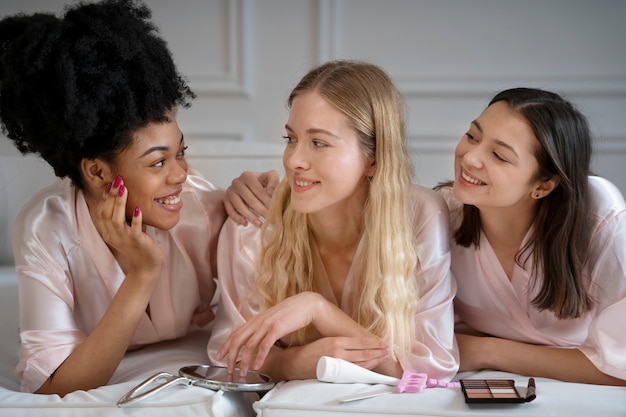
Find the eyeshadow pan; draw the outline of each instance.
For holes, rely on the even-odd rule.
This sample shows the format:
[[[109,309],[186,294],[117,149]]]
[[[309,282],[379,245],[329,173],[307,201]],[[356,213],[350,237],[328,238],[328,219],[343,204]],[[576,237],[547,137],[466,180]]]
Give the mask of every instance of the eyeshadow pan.
[[[528,386],[528,392],[526,397],[522,397],[516,389],[514,380],[492,380],[466,379],[460,381],[465,398],[465,403],[520,403],[532,401],[535,397],[535,390],[534,379],[530,378]]]
[[[516,390],[511,388],[493,388],[493,387],[489,390],[494,394],[507,394],[516,393]]]
[[[479,399],[493,399],[493,396],[489,393],[484,393],[480,394],[471,394],[471,398],[474,400]],[[477,401],[469,401],[472,402],[479,402]]]
[[[466,391],[473,394],[489,394],[491,391],[487,388],[466,388]]]

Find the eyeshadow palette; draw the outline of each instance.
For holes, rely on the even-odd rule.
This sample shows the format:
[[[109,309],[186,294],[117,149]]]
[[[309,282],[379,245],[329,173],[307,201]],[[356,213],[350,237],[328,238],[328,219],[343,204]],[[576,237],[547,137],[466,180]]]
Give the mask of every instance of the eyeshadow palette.
[[[500,379],[464,379],[460,380],[461,387],[464,394],[466,403],[519,403],[530,402],[536,398],[535,389],[535,383],[533,378],[529,378],[526,396],[522,397],[516,387],[514,380]]]

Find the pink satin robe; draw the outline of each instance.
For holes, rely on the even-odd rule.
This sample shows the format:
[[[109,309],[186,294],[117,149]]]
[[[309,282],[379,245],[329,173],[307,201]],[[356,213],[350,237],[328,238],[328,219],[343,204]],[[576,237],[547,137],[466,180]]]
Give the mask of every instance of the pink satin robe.
[[[14,249],[20,296],[20,359],[15,374],[22,379],[23,392],[35,392],[97,325],[125,277],[124,273],[94,226],[81,191],[70,185],[69,180],[59,180],[37,193],[24,206],[16,219],[14,229]],[[222,201],[223,191],[198,176],[189,176],[183,187],[182,197],[183,205],[180,222],[168,232],[147,226],[146,232],[162,247],[168,261],[150,299],[150,316],[144,315],[132,339],[133,347],[181,337],[187,333],[192,322],[202,325],[212,316],[210,306],[215,290],[214,279],[216,275],[215,255],[219,232],[226,217]]]
[[[423,372],[434,378],[451,379],[458,369],[458,352],[454,336],[453,300],[456,287],[450,272],[449,233],[449,215],[444,201],[432,190],[416,185],[413,190],[413,210],[415,214],[414,228],[418,241],[417,252],[422,268],[414,274],[420,289],[418,310],[416,317],[416,338],[411,356],[402,362],[403,368],[416,372]],[[211,363],[224,366],[226,362],[216,360],[216,354],[232,331],[246,322],[249,318],[258,313],[258,305],[248,296],[253,292],[255,279],[255,262],[260,246],[260,229],[251,225],[243,227],[227,219],[221,234],[218,247],[218,267],[220,298],[212,333],[207,349]],[[360,289],[354,287],[352,269],[348,273],[344,286],[342,300],[336,300],[329,281],[320,291],[323,296],[349,314],[354,309],[354,299]],[[320,271],[324,271],[318,252],[314,249],[316,268]]]
[[[498,337],[534,344],[580,349],[601,372],[626,380],[626,248],[626,204],[618,189],[607,180],[597,177],[590,177],[589,182],[594,213],[594,222],[590,244],[590,252],[585,265],[584,274],[590,283],[591,295],[596,302],[595,308],[580,318],[560,320],[550,311],[541,311],[532,305],[531,272],[516,265],[511,280],[507,277],[488,240],[481,235],[480,247],[466,248],[453,244],[451,248],[452,256],[452,271],[458,285],[455,303],[455,310],[461,320],[474,329]],[[450,207],[451,225],[456,230],[462,219],[462,204],[454,198],[449,189],[442,192]]]

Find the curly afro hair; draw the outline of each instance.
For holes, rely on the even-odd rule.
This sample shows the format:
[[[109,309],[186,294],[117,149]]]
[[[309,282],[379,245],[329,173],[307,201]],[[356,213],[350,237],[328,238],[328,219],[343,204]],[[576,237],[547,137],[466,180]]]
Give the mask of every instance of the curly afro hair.
[[[131,143],[133,131],[150,123],[166,121],[168,112],[179,106],[188,108],[195,96],[176,68],[169,50],[154,24],[150,22],[151,12],[142,2],[133,0],[107,0],[96,3],[81,2],[66,9],[63,17],[40,13],[30,15],[18,14],[0,20],[0,116],[3,132],[13,141],[21,153],[37,153],[50,164],[58,177],[69,177],[74,185],[83,188],[80,163],[83,158],[112,160],[115,154]]]

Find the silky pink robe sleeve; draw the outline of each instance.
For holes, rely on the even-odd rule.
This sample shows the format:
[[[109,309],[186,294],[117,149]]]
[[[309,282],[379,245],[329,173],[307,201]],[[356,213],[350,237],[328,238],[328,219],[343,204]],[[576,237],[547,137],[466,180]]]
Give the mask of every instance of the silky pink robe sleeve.
[[[216,360],[216,355],[232,331],[244,324],[250,318],[258,313],[258,305],[251,297],[255,286],[256,272],[255,261],[260,245],[260,228],[250,224],[243,226],[237,224],[229,217],[225,223],[220,234],[217,253],[218,265],[218,289],[220,297],[210,339],[207,348],[210,363],[214,365],[225,366],[227,361]]]
[[[592,282],[592,292],[597,303],[595,307],[586,338],[578,348],[582,351],[599,370],[609,375],[626,380],[626,216],[626,204],[620,192],[614,185],[599,177],[590,177],[590,187],[596,208],[596,226],[592,237],[590,259],[588,267]]]
[[[450,270],[449,229],[449,213],[444,200],[432,190],[419,186],[413,186],[413,211],[418,260],[421,267],[415,272],[419,290],[418,310],[416,317],[416,339],[413,346],[412,354],[401,362],[403,369],[427,374],[433,378],[449,380],[456,374],[459,364],[459,357],[454,334],[454,321],[453,300],[456,293],[456,284],[452,277]]]

